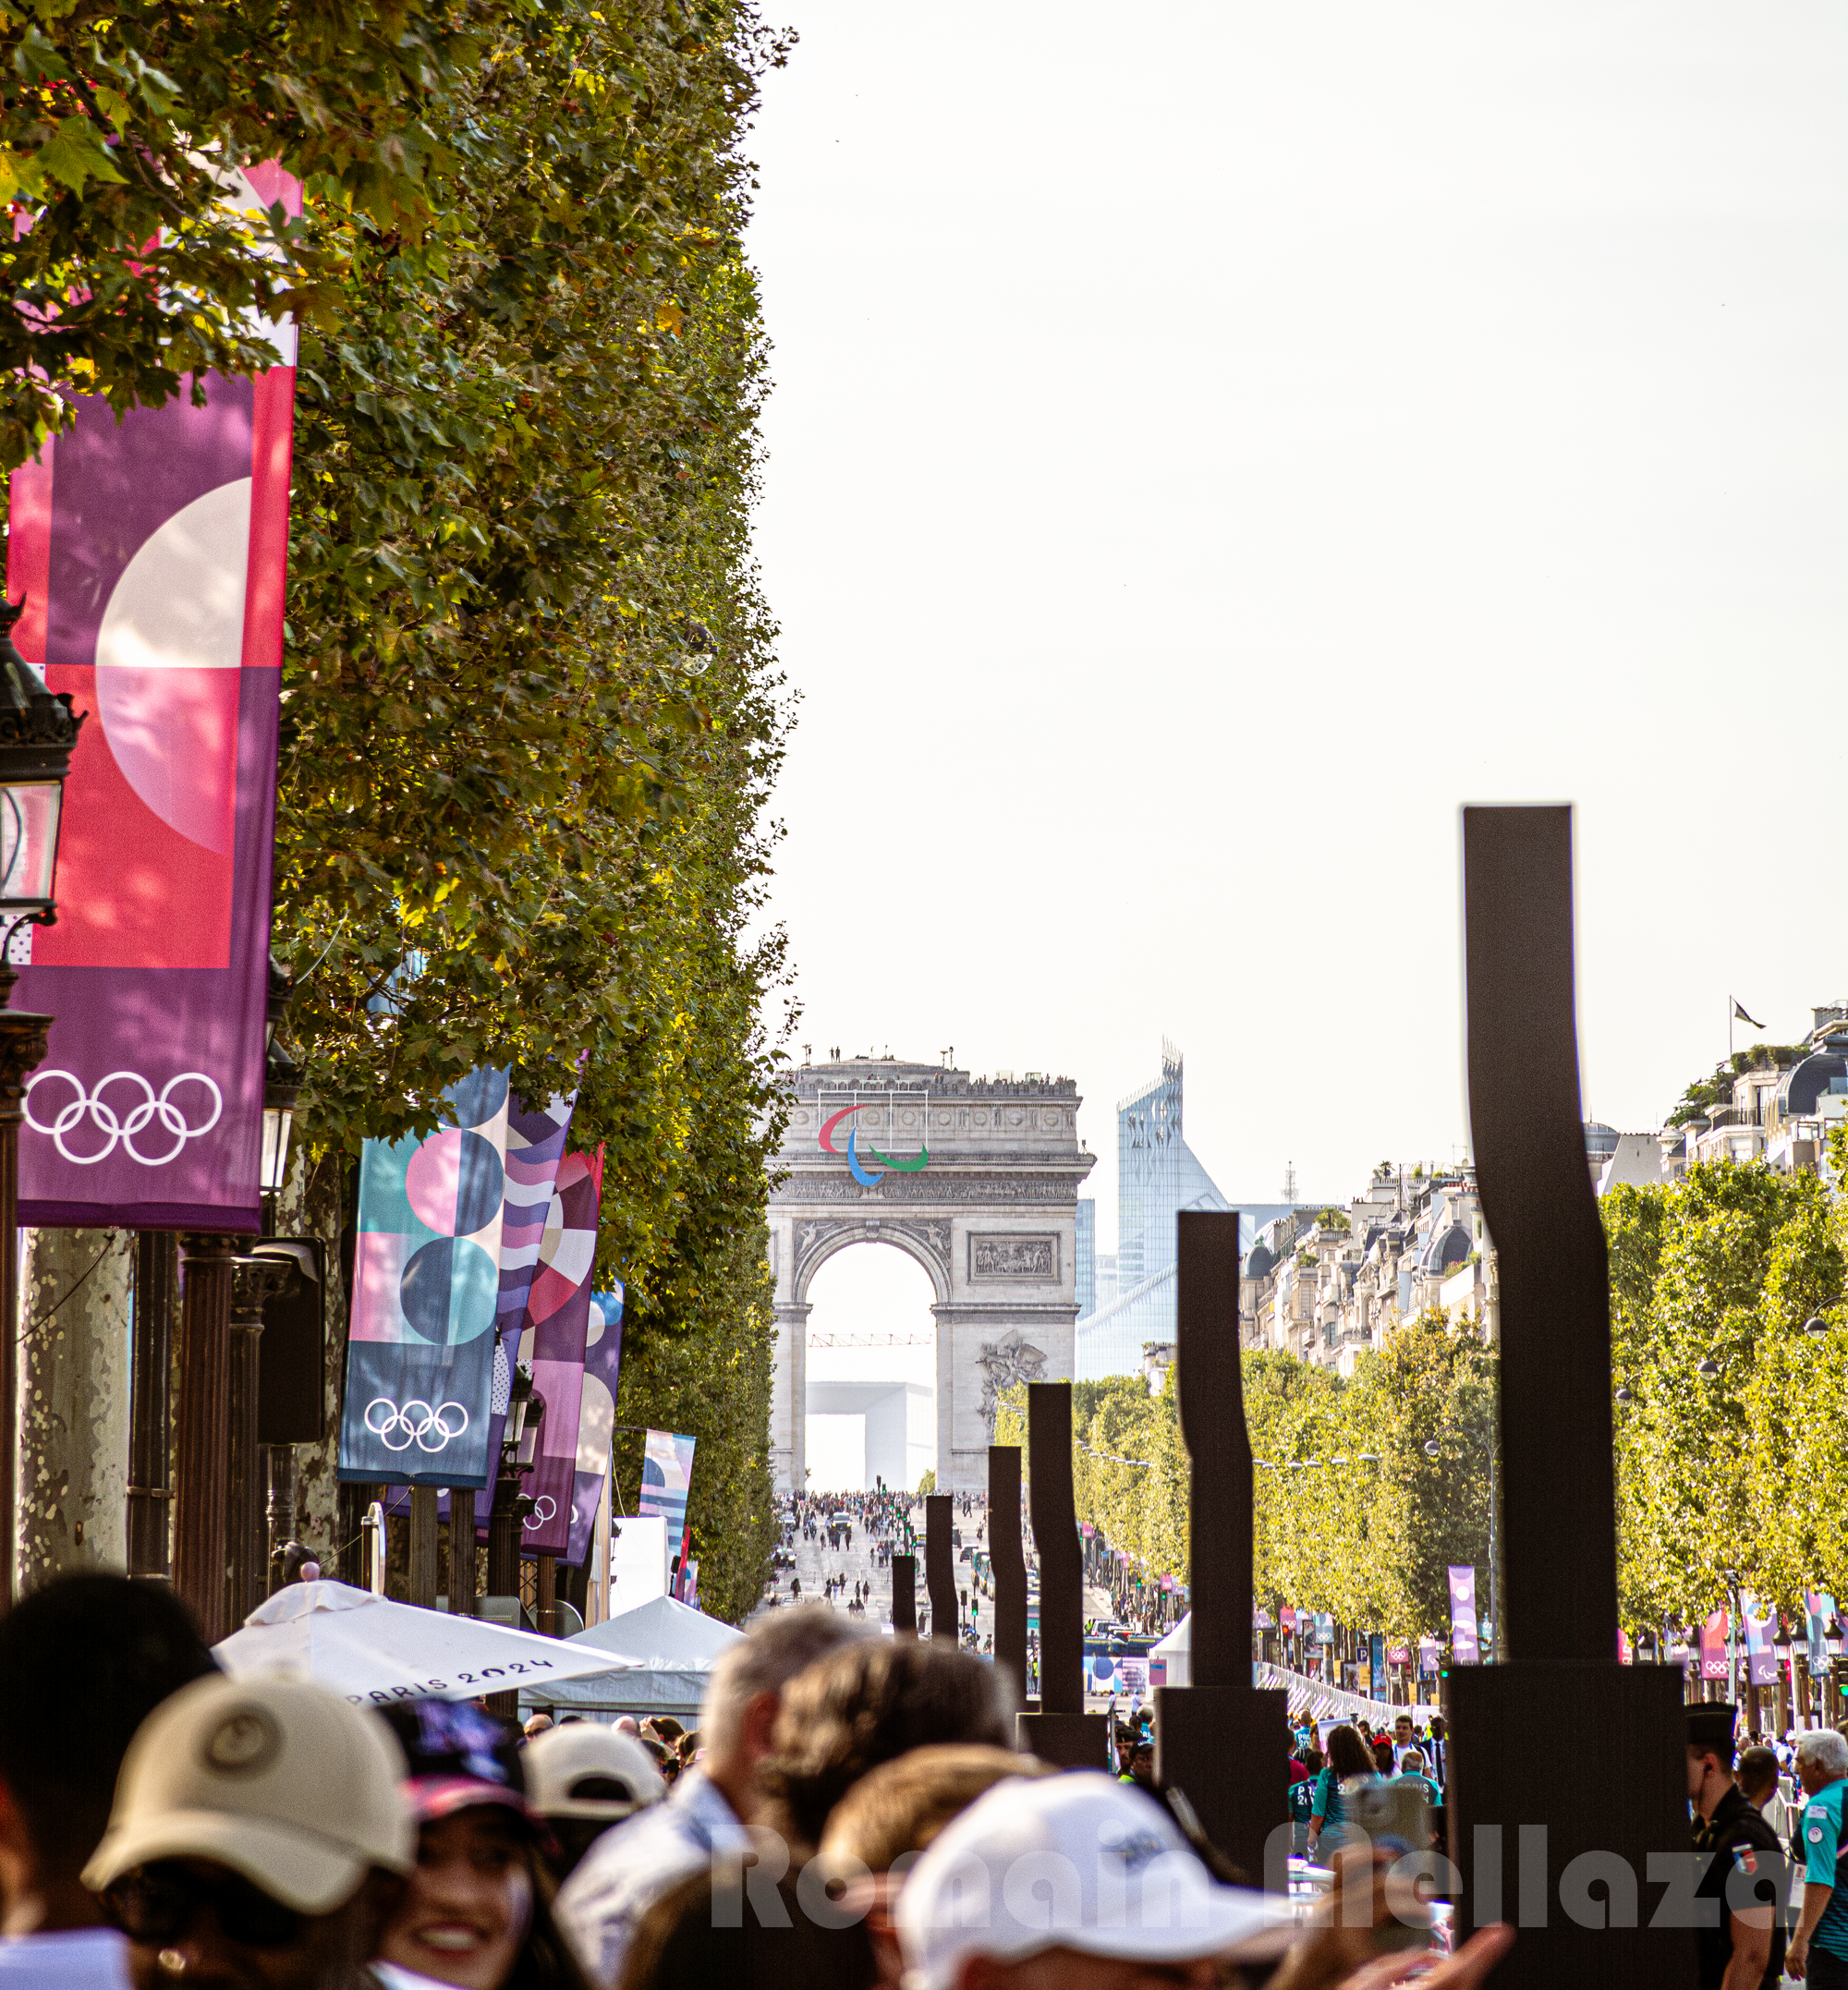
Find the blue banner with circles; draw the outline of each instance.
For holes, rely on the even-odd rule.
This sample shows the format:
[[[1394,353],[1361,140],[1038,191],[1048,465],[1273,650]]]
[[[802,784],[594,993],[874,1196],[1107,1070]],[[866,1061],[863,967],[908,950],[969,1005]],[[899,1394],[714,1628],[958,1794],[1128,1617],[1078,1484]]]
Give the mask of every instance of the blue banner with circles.
[[[489,1481],[492,1401],[508,1123],[508,1074],[478,1070],[449,1091],[451,1124],[423,1141],[365,1142],[362,1157],[346,1389],[337,1474],[345,1481],[481,1489]]]

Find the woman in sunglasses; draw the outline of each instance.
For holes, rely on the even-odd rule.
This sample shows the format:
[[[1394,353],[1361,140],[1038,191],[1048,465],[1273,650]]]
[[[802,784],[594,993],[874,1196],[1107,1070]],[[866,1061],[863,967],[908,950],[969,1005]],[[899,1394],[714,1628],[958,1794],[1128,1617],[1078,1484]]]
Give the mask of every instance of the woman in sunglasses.
[[[541,1826],[527,1805],[517,1733],[471,1704],[425,1700],[398,1704],[384,1714],[409,1766],[403,1793],[419,1827],[416,1859],[404,1896],[381,1935],[372,1969],[389,1990],[423,1990],[412,1978],[455,1986],[455,1990],[591,1990],[551,1913],[554,1884],[541,1852]]]
[[[376,1718],[311,1682],[273,1680],[239,1682],[215,1675],[187,1687],[159,1706],[139,1730],[124,1762],[109,1825],[82,1876],[108,1922],[126,1935],[135,1990],[189,1990],[236,1984],[242,1990],[347,1990],[363,1970],[413,1862],[414,1838],[396,1787],[402,1763]]]

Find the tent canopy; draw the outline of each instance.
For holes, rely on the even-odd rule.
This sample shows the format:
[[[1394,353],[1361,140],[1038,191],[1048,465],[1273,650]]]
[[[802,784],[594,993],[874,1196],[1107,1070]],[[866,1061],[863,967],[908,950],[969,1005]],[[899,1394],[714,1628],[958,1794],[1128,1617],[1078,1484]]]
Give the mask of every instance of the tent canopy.
[[[233,1678],[274,1673],[319,1681],[360,1705],[419,1697],[460,1699],[517,1688],[550,1690],[562,1680],[637,1662],[615,1644],[587,1652],[534,1633],[403,1604],[328,1579],[286,1585],[251,1612],[243,1627],[213,1647],[219,1663]]]
[[[633,1663],[619,1675],[534,1683],[526,1693],[530,1705],[587,1712],[697,1715],[712,1666],[723,1652],[742,1640],[743,1632],[663,1595],[565,1641],[567,1649],[587,1649],[621,1656]]]
[[[1191,1611],[1187,1611],[1181,1619],[1173,1632],[1151,1647],[1151,1656],[1168,1656],[1178,1653],[1191,1653]]]

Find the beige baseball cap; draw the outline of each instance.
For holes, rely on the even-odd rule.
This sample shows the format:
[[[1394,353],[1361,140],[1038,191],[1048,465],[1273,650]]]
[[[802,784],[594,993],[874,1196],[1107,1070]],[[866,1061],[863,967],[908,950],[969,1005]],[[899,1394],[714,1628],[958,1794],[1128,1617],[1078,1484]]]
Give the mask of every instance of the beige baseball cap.
[[[417,1831],[398,1789],[406,1768],[399,1748],[382,1720],[306,1680],[213,1678],[197,1680],[160,1705],[139,1729],[123,1764],[108,1828],[82,1875],[85,1887],[99,1892],[136,1866],[160,1860],[201,1857],[237,1872],[286,1907],[313,1915],[332,1911],[351,1897],[371,1866],[407,1872],[414,1863]]]
[[[665,1796],[666,1785],[649,1753],[636,1738],[592,1722],[583,1721],[556,1726],[532,1738],[523,1752],[529,1806],[541,1816],[580,1817],[614,1822]]]

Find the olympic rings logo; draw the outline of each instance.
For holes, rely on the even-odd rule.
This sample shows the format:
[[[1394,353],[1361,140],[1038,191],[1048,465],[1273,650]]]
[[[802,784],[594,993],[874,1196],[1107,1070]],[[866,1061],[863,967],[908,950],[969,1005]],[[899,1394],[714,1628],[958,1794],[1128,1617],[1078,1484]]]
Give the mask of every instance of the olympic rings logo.
[[[537,1532],[550,1523],[556,1515],[558,1510],[555,1502],[550,1496],[541,1495],[536,1501],[533,1511],[523,1519],[523,1528],[527,1531]]]
[[[418,1399],[398,1406],[383,1395],[370,1402],[364,1414],[364,1426],[392,1452],[407,1450],[414,1441],[425,1453],[438,1453],[468,1428],[470,1419],[467,1407],[451,1400],[434,1407]],[[383,1421],[375,1421],[375,1413],[385,1412]],[[461,1419],[451,1427],[451,1414]]]
[[[146,1167],[164,1166],[176,1159],[188,1144],[213,1129],[223,1113],[223,1095],[217,1084],[204,1073],[188,1071],[171,1079],[157,1096],[148,1079],[133,1071],[116,1071],[104,1077],[91,1095],[73,1073],[54,1069],[36,1073],[28,1082],[24,1111],[25,1124],[53,1139],[62,1158],[79,1166],[93,1165],[110,1157],[119,1143],[135,1161]],[[60,1078],[71,1086],[76,1096],[61,1107],[50,1123],[40,1122],[31,1110],[32,1093],[40,1085]],[[196,1127],[171,1097],[177,1087],[194,1082],[205,1087],[211,1098],[210,1116]],[[106,1137],[106,1144],[95,1153],[74,1152],[64,1137],[87,1120]],[[143,1097],[122,1116],[103,1095],[119,1081],[139,1087]],[[135,1138],[157,1121],[162,1134],[175,1142],[170,1151],[150,1155],[140,1151]]]

